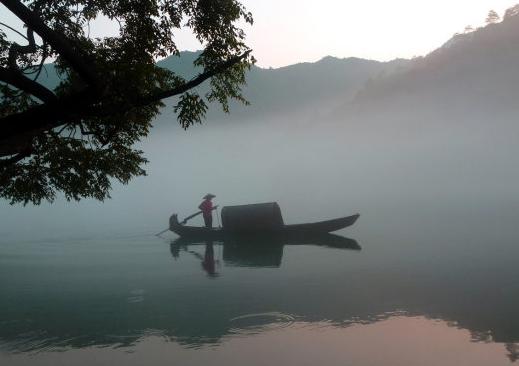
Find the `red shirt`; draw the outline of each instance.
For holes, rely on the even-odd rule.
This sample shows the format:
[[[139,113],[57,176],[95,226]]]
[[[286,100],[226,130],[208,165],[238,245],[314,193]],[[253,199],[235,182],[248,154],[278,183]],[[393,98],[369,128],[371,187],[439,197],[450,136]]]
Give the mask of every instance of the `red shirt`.
[[[199,209],[203,212],[203,216],[208,217],[208,216],[212,216],[212,213],[213,205],[211,200],[206,199],[199,205]]]

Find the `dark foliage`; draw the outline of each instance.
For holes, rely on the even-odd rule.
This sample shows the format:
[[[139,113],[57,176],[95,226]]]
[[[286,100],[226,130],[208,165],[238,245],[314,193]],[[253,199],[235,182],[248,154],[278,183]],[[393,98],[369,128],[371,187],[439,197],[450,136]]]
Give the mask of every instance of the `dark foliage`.
[[[21,45],[9,39],[9,28],[0,29],[0,195],[14,203],[39,203],[43,200],[52,201],[60,191],[68,199],[95,198],[101,200],[108,198],[112,178],[126,184],[133,176],[145,175],[142,165],[146,162],[141,152],[131,147],[148,134],[151,120],[158,114],[164,98],[179,96],[174,109],[183,128],[202,122],[209,102],[219,102],[227,112],[230,98],[247,103],[240,94],[245,72],[254,61],[244,42],[244,31],[236,25],[241,21],[252,24],[251,14],[236,0],[138,0],[71,0],[26,2],[27,7],[19,1],[1,0],[25,25],[24,35],[27,45]],[[168,70],[156,66],[156,59],[180,54],[173,35],[183,26],[188,26],[205,47],[194,64],[204,71],[188,80]],[[109,18],[120,29],[117,37],[94,38],[90,37],[90,22],[101,16]],[[49,59],[54,62],[62,81],[53,91],[36,82],[43,63]],[[202,96],[194,88],[208,79],[209,91]]]

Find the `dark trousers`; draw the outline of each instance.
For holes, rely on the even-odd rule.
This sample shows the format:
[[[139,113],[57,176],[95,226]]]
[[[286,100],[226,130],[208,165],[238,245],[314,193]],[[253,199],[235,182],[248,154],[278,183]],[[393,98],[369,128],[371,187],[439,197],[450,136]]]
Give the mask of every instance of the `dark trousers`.
[[[204,220],[204,221],[206,228],[212,228],[212,215],[208,216],[203,215],[205,216],[203,216]]]

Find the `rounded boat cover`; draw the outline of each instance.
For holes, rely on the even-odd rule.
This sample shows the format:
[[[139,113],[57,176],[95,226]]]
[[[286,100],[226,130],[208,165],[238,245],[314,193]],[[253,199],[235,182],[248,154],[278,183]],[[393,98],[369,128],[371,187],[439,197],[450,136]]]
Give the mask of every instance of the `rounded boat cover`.
[[[264,203],[223,207],[221,211],[222,223],[223,228],[230,231],[250,231],[275,230],[284,226],[283,220],[279,206],[276,202],[271,202],[269,203]]]

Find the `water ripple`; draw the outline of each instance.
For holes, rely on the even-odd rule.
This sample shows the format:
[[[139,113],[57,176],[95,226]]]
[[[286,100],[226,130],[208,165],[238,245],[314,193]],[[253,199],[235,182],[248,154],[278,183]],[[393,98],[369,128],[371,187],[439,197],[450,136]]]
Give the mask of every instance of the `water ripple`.
[[[232,326],[229,330],[230,334],[244,336],[251,335],[287,328],[291,326],[295,323],[296,319],[295,317],[289,314],[285,314],[280,312],[266,312],[264,313],[259,313],[243,315],[230,319]]]

